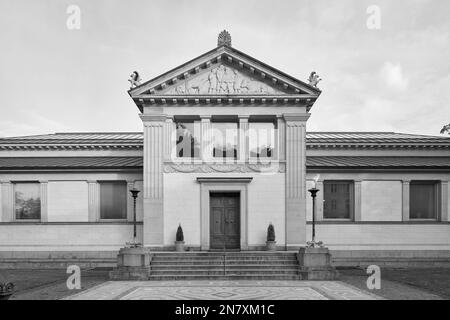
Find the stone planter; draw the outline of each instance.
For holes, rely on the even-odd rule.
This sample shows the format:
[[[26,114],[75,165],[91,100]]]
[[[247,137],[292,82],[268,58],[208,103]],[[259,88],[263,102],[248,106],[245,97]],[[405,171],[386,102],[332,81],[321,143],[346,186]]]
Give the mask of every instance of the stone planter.
[[[332,258],[328,248],[324,247],[308,247],[304,248],[300,248],[297,258],[299,263],[300,269],[300,273],[304,280],[336,280],[339,274],[335,268],[331,265]]]
[[[117,267],[112,270],[109,275],[111,280],[148,280],[150,276],[151,269],[150,267],[152,256],[149,248],[139,247],[133,247],[131,248],[127,247],[125,248],[121,248],[117,257]]]
[[[185,242],[183,241],[175,241],[175,248],[176,252],[184,252],[185,250]]]
[[[14,292],[14,284],[6,282],[5,283],[1,282],[0,283],[0,300],[7,300],[11,297]]]
[[[276,241],[266,241],[266,247],[267,251],[276,251]]]

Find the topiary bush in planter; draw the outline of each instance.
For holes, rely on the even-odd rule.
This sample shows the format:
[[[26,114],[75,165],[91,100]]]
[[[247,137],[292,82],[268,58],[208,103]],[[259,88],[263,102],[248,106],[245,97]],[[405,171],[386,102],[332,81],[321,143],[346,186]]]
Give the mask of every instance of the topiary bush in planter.
[[[177,252],[180,252],[185,251],[184,244],[185,244],[184,240],[184,236],[182,228],[180,223],[177,229],[176,235],[175,248]]]
[[[267,230],[267,239],[266,244],[268,252],[269,251],[274,251],[276,250],[275,231],[274,227],[272,223],[270,223]]]

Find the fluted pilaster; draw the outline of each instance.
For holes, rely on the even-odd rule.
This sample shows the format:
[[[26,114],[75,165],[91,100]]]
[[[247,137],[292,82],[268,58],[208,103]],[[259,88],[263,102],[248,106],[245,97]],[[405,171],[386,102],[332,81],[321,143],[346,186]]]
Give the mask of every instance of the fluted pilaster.
[[[11,182],[9,181],[0,181],[1,193],[1,198],[2,202],[0,203],[2,216],[2,222],[9,222],[13,220],[14,220],[14,214],[13,210],[14,206],[14,199],[13,186]]]
[[[40,191],[41,211],[41,222],[47,222],[48,220],[48,181],[40,181]]]
[[[286,122],[286,211],[286,244],[288,248],[298,248],[306,243],[306,122],[310,114],[285,114],[284,118]]]
[[[162,246],[164,243],[164,228],[163,205],[163,170],[164,142],[167,137],[165,134],[167,116],[163,115],[147,115],[145,114],[141,116],[144,127],[144,188],[143,192],[144,198],[144,232],[143,237],[144,245],[151,246]]]
[[[95,222],[99,220],[100,203],[99,202],[99,185],[97,181],[87,181],[88,185],[88,216],[89,222]]]

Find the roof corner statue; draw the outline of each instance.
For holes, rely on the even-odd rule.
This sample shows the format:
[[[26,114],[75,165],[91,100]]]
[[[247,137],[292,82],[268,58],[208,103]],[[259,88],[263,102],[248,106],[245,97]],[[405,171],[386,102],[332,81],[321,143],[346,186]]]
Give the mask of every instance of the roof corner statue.
[[[139,86],[141,83],[141,79],[139,73],[136,71],[135,71],[130,75],[130,79],[128,80],[130,83],[130,88],[133,88]]]
[[[232,47],[231,46],[231,36],[229,32],[225,30],[224,30],[219,34],[218,39],[218,47],[224,45]]]
[[[308,80],[310,85],[317,88],[318,83],[322,80],[318,74],[314,71],[310,73],[310,75]]]

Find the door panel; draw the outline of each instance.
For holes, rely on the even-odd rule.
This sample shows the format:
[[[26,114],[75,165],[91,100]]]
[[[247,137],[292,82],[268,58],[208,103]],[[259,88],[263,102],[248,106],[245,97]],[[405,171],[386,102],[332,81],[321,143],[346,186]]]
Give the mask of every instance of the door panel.
[[[240,197],[238,193],[210,193],[210,249],[240,249]]]

